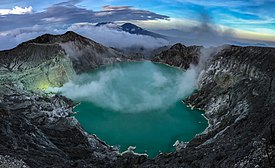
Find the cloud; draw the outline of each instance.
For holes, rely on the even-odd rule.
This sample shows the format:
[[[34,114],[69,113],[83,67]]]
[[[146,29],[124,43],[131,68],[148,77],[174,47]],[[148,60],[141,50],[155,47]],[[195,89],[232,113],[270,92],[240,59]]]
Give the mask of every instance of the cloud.
[[[25,28],[15,29],[13,30],[0,33],[0,41],[5,43],[1,43],[0,48],[0,50],[4,50],[13,48],[19,44],[28,40],[34,39],[35,38],[43,34],[47,33],[56,34],[60,34],[65,32],[66,30],[55,29],[54,27],[44,27],[40,25],[33,25],[35,26]]]
[[[201,6],[208,7],[238,7],[249,6],[249,5],[253,6],[260,5],[267,2],[275,2],[274,0],[249,0],[253,2],[251,2],[240,0],[229,0],[225,1],[215,0],[208,1],[202,0],[177,0],[178,2],[185,3],[189,3]]]
[[[96,21],[100,22],[119,21],[140,20],[151,20],[164,19],[168,19],[169,17],[164,15],[156,14],[156,13],[144,10],[136,9],[130,6],[103,6],[103,9],[100,11],[95,12],[96,17],[97,16],[99,20]]]
[[[103,7],[103,10],[99,11],[95,11],[75,6],[79,1],[75,0],[75,1],[71,0],[71,1],[61,3],[53,5],[49,7],[44,11],[30,13],[25,11],[32,11],[32,7],[24,8],[25,12],[18,15],[14,15],[5,11],[1,12],[5,13],[4,17],[0,17],[0,24],[1,22],[0,32],[18,28],[23,27],[31,27],[34,23],[38,25],[51,26],[54,24],[60,26],[68,25],[76,23],[85,22],[91,22],[95,23],[99,22],[118,21],[141,20],[145,20],[166,19],[170,17],[145,10],[141,10],[133,8],[129,6],[107,6]],[[15,10],[19,11],[16,7]]]
[[[114,10],[115,11],[124,10],[128,10],[132,8],[132,6],[113,6],[105,5],[107,6],[103,6],[103,11],[110,11]]]
[[[226,1],[214,0],[209,1],[201,0],[176,0],[179,2],[187,3],[191,3],[197,5],[208,7],[232,7],[241,6],[246,4],[248,3],[240,0],[230,0]]]
[[[146,29],[168,36],[171,43],[181,42],[187,45],[193,45],[216,46],[225,44],[246,45],[244,46],[251,45],[270,46],[275,47],[275,41],[274,30],[267,27],[264,28],[255,26],[252,27],[246,26],[246,30],[242,30],[240,26],[237,26],[240,28],[234,28],[215,23],[216,19],[215,20],[216,15],[212,15],[206,11],[200,13],[200,17],[197,21],[188,19],[178,19],[172,18],[168,20],[159,20],[137,21],[132,22]],[[239,19],[238,24],[245,24],[245,21]],[[228,21],[227,17],[224,16],[225,20]],[[258,24],[254,22],[254,20],[253,23]],[[269,21],[272,22],[272,20]]]
[[[218,26],[216,26],[211,17],[208,13],[204,12],[202,12],[199,24],[196,26],[192,27],[191,31],[193,32],[191,36],[194,36],[191,38],[197,38],[199,42],[200,41],[203,41],[211,43],[210,45],[215,44],[215,43],[219,45],[225,44],[225,43],[230,40],[227,40],[235,36],[235,34],[234,30],[229,28],[225,29],[222,29]]]
[[[202,0],[178,0],[176,1],[179,5],[186,6],[190,6],[192,14],[189,18],[197,19],[196,14],[202,10],[207,10],[219,24],[233,28],[244,30],[248,30],[255,33],[254,28],[263,28],[270,29],[270,32],[275,29],[275,20],[274,6],[275,0],[251,0],[247,1],[241,0],[229,0],[225,1],[215,0],[208,1]],[[187,15],[191,12],[183,12]],[[268,33],[271,35],[274,35],[274,33]],[[267,33],[265,32],[259,32],[262,33]]]
[[[155,46],[159,46],[167,42],[147,37],[138,37],[130,35],[126,35],[121,32],[105,29],[91,29],[99,34],[96,35],[89,31],[89,26],[82,27],[77,31],[76,26],[79,23],[91,23],[115,21],[122,22],[128,22],[130,19],[132,23],[137,23],[142,27],[156,30],[161,34],[174,36],[171,39],[173,43],[182,42],[188,45],[194,44],[203,45],[220,45],[234,41],[239,41],[243,39],[274,42],[274,13],[272,8],[275,0],[253,0],[253,3],[246,3],[245,1],[231,0],[225,2],[221,2],[217,0],[212,1],[192,0],[185,1],[181,0],[173,2],[169,1],[169,3],[181,2],[190,6],[190,3],[201,6],[193,9],[196,10],[196,16],[192,16],[198,20],[188,19],[176,19],[149,11],[137,9],[131,6],[103,6],[102,10],[96,11],[90,10],[84,7],[76,6],[82,0],[71,0],[61,3],[55,4],[47,8],[43,11],[36,12],[31,9],[32,12],[17,14],[13,14],[9,12],[12,9],[6,9],[5,14],[0,16],[0,39],[4,39],[12,44],[1,44],[0,49],[13,47],[24,39],[34,38],[33,35],[41,33],[54,33],[66,31],[69,27],[79,33],[87,36],[106,45],[115,47],[122,46],[139,45],[142,40],[151,47]],[[196,17],[201,10],[208,11],[204,13],[213,17],[219,23],[214,23],[211,18],[208,21],[200,20]],[[42,30],[36,30],[32,33],[26,29],[28,28],[32,29],[34,23],[39,26]],[[114,38],[109,39],[102,35],[104,32]],[[123,38],[120,43],[115,43],[114,39]],[[30,7],[22,8],[26,11],[30,11]],[[134,38],[138,39],[137,45],[134,41]],[[8,34],[11,39],[4,37]],[[130,45],[126,45],[128,40]],[[18,33],[15,37],[14,32]],[[18,32],[22,33],[21,36]]]
[[[33,13],[33,9],[32,6],[22,8],[22,7],[15,6],[14,8],[10,9],[0,9],[0,15],[18,15],[25,14],[29,14]]]
[[[104,25],[97,27],[94,26],[90,24],[75,24],[68,28],[68,30],[74,31],[89,38],[94,40],[95,41],[110,47],[118,48],[122,49],[125,48],[138,47],[142,47],[148,49],[156,48],[164,46],[170,44],[167,40],[159,38],[155,38],[150,36],[131,34],[127,32],[116,29],[116,25]]]
[[[187,45],[196,45],[213,46],[217,46],[225,44],[230,42],[230,40],[237,38],[236,36],[235,29],[231,29],[231,28],[219,25],[216,25],[210,15],[206,12],[201,12],[199,21],[184,19],[173,19],[173,18],[169,21],[161,20],[163,21],[136,21],[135,23],[140,26],[149,29],[153,29],[154,31],[168,36],[169,40],[173,43],[181,42]]]
[[[54,5],[56,6],[73,6],[83,1],[84,0],[68,0],[64,2],[61,2]]]
[[[35,38],[40,35],[42,34],[38,32],[25,32],[27,33],[22,33],[18,35],[14,36],[10,34],[6,35],[0,35],[0,41],[3,42],[0,46],[0,50],[4,50],[13,48],[14,47],[22,42]]]

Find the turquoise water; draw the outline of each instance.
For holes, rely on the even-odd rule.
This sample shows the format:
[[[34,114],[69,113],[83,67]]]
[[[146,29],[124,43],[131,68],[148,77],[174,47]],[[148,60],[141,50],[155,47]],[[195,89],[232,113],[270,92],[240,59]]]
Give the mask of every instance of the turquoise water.
[[[191,69],[185,72],[177,68],[173,68],[165,65],[148,62],[137,62],[135,63],[122,63],[103,67],[87,74],[80,75],[73,81],[65,85],[60,91],[66,96],[82,103],[73,110],[78,113],[75,116],[86,131],[97,136],[108,144],[120,147],[120,151],[124,151],[130,146],[136,146],[135,152],[146,153],[152,158],[161,152],[169,152],[174,151],[173,145],[176,140],[185,141],[189,141],[198,133],[202,132],[208,125],[200,110],[192,110],[180,101],[195,90],[194,83],[195,85],[196,74]]]

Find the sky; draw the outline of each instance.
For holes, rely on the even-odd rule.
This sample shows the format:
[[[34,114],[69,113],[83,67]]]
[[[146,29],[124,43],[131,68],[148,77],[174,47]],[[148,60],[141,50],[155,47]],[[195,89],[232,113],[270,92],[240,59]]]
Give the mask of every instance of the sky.
[[[147,0],[143,1],[139,0],[99,0],[50,0],[46,1],[30,0],[0,0],[0,42],[0,49],[8,49],[14,47],[21,42],[35,37],[44,33],[50,33],[57,34],[69,30],[73,30],[77,32],[81,32],[91,38],[95,37],[95,33],[102,33],[102,31],[95,30],[90,26],[84,28],[76,25],[89,25],[100,22],[110,22],[121,23],[130,22],[149,30],[169,36],[171,43],[180,42],[190,44],[200,44],[205,45],[209,44],[217,45],[225,43],[235,43],[241,45],[269,45],[273,46],[275,42],[275,0],[229,0],[225,1],[217,0]],[[112,30],[108,30],[110,34],[117,33]],[[111,45],[103,41],[102,43],[109,46]],[[121,38],[122,35],[117,36],[113,38]],[[94,34],[90,33],[93,29]],[[98,40],[102,38],[97,36]]]

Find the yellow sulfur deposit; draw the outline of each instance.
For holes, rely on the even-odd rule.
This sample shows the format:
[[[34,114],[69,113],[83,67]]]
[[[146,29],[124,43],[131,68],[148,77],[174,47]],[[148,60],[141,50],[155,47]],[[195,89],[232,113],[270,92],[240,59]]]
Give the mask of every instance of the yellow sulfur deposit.
[[[46,90],[50,87],[51,87],[49,82],[44,80],[39,82],[38,81],[37,89],[42,90]]]

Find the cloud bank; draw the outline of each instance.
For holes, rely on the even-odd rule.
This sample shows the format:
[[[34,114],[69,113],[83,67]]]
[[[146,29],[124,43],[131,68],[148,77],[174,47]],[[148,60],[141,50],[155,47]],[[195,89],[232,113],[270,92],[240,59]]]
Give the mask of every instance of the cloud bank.
[[[15,47],[19,44],[21,43],[35,38],[46,33],[57,34],[65,33],[66,31],[67,30],[56,29],[53,27],[44,27],[40,25],[33,25],[35,26],[25,28],[15,29],[13,30],[0,33],[0,41],[3,42],[0,46],[0,50],[5,50],[10,49]]]
[[[68,28],[62,29],[57,29],[53,27],[47,27],[47,28],[37,25],[30,28],[16,29],[12,31],[5,33],[0,33],[0,41],[6,42],[0,45],[0,50],[10,49],[25,41],[30,40],[46,33],[55,34],[62,34],[70,30],[89,38],[93,40],[106,46],[121,49],[135,47],[141,47],[147,49],[152,49],[160,47],[169,44],[169,41],[159,38],[155,38],[150,36],[142,35],[131,34],[127,32],[116,29],[116,27],[112,27],[109,25],[95,26],[92,24],[87,23],[83,24],[74,24]]]
[[[104,25],[95,27],[95,26],[88,24],[75,24],[68,28],[68,29],[72,31],[74,31],[78,33],[94,40],[109,47],[120,48],[120,49],[134,47],[142,47],[148,49],[152,49],[164,46],[170,44],[167,40],[159,38],[155,38],[150,36],[142,35],[131,34],[127,32],[116,29],[115,25]]]

